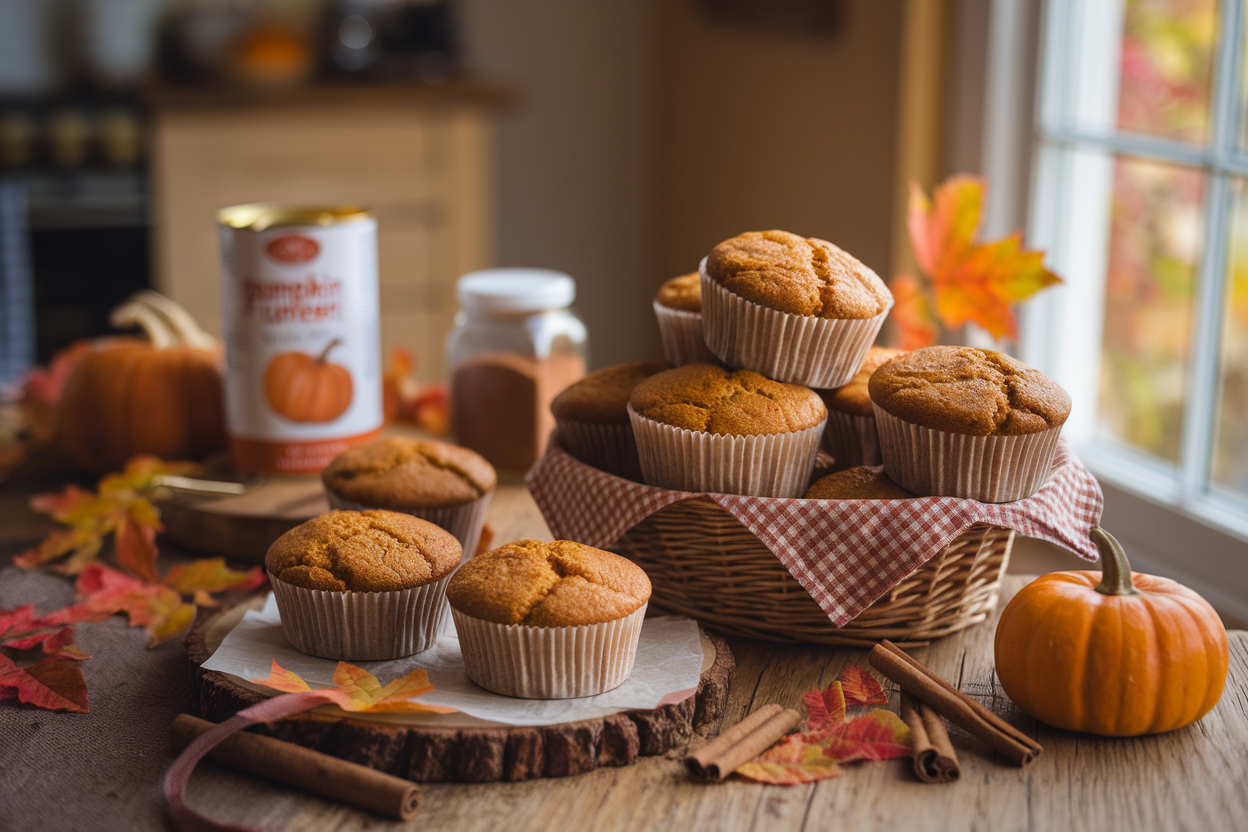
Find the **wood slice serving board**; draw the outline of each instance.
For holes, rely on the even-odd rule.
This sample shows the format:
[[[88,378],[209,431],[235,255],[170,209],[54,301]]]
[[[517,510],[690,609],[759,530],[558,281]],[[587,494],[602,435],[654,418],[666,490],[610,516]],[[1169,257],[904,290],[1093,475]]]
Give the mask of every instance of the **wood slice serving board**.
[[[273,541],[302,522],[329,511],[329,505],[319,475],[299,476],[274,476],[243,495],[223,497],[194,497],[177,495],[158,502],[166,536],[179,546],[196,551],[261,562]]]
[[[458,714],[439,718],[444,721],[461,721],[461,725],[401,725],[309,713],[253,727],[255,731],[419,782],[467,782],[512,781],[575,775],[601,767],[630,765],[640,756],[661,755],[686,743],[695,729],[722,718],[735,665],[734,657],[723,639],[704,630],[701,634],[704,657],[697,694],[673,705],[548,726],[501,726]],[[217,723],[266,697],[225,675],[200,667],[248,610],[262,607],[263,596],[227,609],[202,609],[187,637],[188,657],[194,667],[194,686],[201,717]]]

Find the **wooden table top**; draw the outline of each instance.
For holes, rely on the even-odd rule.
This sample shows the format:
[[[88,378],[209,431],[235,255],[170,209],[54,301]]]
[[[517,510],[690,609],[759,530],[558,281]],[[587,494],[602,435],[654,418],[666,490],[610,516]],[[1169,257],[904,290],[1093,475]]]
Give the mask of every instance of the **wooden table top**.
[[[425,805],[418,817],[405,825],[203,764],[193,778],[188,799],[218,820],[287,830],[340,829],[504,830],[653,829],[674,830],[925,829],[1059,830],[1244,829],[1248,823],[1248,631],[1230,633],[1230,675],[1222,702],[1198,723],[1170,734],[1132,739],[1106,739],[1068,733],[1039,724],[1013,706],[996,682],[991,655],[995,619],[912,652],[917,659],[1043,743],[1044,754],[1024,771],[956,728],[950,732],[962,764],[962,779],[951,785],[924,785],[913,776],[909,759],[845,765],[842,777],[802,786],[765,786],[744,781],[702,786],[687,779],[678,753],[565,779],[467,785],[425,785]],[[173,715],[189,708],[187,685],[174,675],[186,665],[180,643],[145,652],[143,635],[117,619],[83,627],[79,640],[95,657],[103,654],[92,638],[126,643],[113,661],[132,663],[120,682],[99,681],[106,665],[84,667],[92,693],[92,714],[80,717],[0,703],[0,766],[0,817],[13,829],[73,828],[89,817],[92,828],[165,829],[158,781],[173,758],[165,743]],[[787,645],[730,638],[737,662],[725,726],[770,701],[801,710],[801,693],[828,684],[848,663],[868,667],[863,649]],[[521,482],[501,483],[488,515],[497,541],[551,536]],[[18,605],[20,596],[65,583],[64,578],[0,570],[0,609]],[[0,529],[34,528],[10,488],[0,494]],[[100,749],[90,760],[69,752],[56,730],[70,730],[85,748]],[[1025,575],[1005,578],[1000,608],[1029,580]],[[12,535],[0,533],[0,558],[21,550]],[[135,676],[166,680],[135,695]],[[896,688],[886,681],[892,710],[897,708]],[[120,733],[126,753],[113,753]],[[691,748],[708,739],[694,737]]]

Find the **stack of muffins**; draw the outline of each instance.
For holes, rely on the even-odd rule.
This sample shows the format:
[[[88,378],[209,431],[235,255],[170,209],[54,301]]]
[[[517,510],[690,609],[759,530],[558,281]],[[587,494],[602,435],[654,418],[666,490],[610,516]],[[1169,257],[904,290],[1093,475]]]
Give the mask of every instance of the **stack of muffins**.
[[[884,465],[882,475],[904,496],[957,496],[989,502],[1013,501],[1033,494],[1047,478],[1060,429],[1070,410],[1069,396],[1046,376],[1001,353],[963,347],[934,347],[908,352],[871,346],[894,301],[874,271],[830,242],[780,231],[748,232],[720,243],[703,259],[698,273],[671,279],[660,288],[654,306],[670,371],[623,365],[599,373],[618,382],[608,397],[588,378],[560,396],[569,402],[591,398],[611,414],[620,447],[637,446],[636,464],[623,451],[616,459],[589,448],[560,421],[561,442],[576,458],[605,471],[669,489],[790,498],[805,495],[821,444],[839,468]],[[625,413],[633,436],[622,436]]]
[[[287,639],[299,650],[320,657],[352,661],[393,659],[424,651],[437,643],[451,608],[468,677],[483,687],[505,695],[528,698],[588,697],[620,686],[631,673],[651,583],[639,567],[617,555],[569,541],[518,541],[474,557],[497,476],[492,466],[475,452],[443,442],[391,437],[354,447],[335,459],[321,475],[333,510],[286,533],[269,548],[266,563]],[[610,418],[574,397],[564,403],[586,426],[582,434],[592,437],[611,429]],[[663,367],[638,365],[608,376],[592,388],[611,392]]]

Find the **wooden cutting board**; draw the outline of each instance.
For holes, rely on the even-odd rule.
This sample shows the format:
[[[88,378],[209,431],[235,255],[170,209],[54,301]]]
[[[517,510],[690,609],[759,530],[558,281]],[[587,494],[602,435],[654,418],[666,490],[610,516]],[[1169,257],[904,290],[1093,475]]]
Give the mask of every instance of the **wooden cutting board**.
[[[272,475],[257,487],[242,495],[222,497],[204,497],[177,495],[158,501],[166,537],[178,546],[195,551],[261,562],[271,543],[282,534],[310,518],[330,510],[319,475],[295,476]]]
[[[639,757],[661,755],[686,743],[697,728],[720,720],[725,712],[728,692],[736,665],[732,652],[722,638],[702,629],[703,664],[697,692],[682,702],[647,710],[628,711],[599,718],[545,726],[511,726],[488,723],[458,714],[448,715],[448,726],[402,725],[309,713],[255,726],[250,730],[311,748],[419,782],[469,782],[510,781],[569,776],[602,767],[632,765]],[[202,609],[187,636],[188,658],[194,667],[194,688],[200,716],[218,723],[266,697],[223,674],[201,667],[248,609],[260,609],[265,599],[262,595],[229,609]]]

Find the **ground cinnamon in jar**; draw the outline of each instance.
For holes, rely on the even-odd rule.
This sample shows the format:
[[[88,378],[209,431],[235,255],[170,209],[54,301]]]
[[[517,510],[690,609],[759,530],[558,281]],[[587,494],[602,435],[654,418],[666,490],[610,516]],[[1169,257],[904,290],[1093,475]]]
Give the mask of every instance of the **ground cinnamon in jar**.
[[[527,471],[543,452],[555,423],[549,407],[553,397],[586,374],[586,330],[579,318],[568,308],[575,296],[575,283],[569,275],[542,269],[492,269],[461,276],[457,288],[461,308],[447,342],[448,363],[451,367],[451,421],[458,443],[476,451],[498,468]]]

